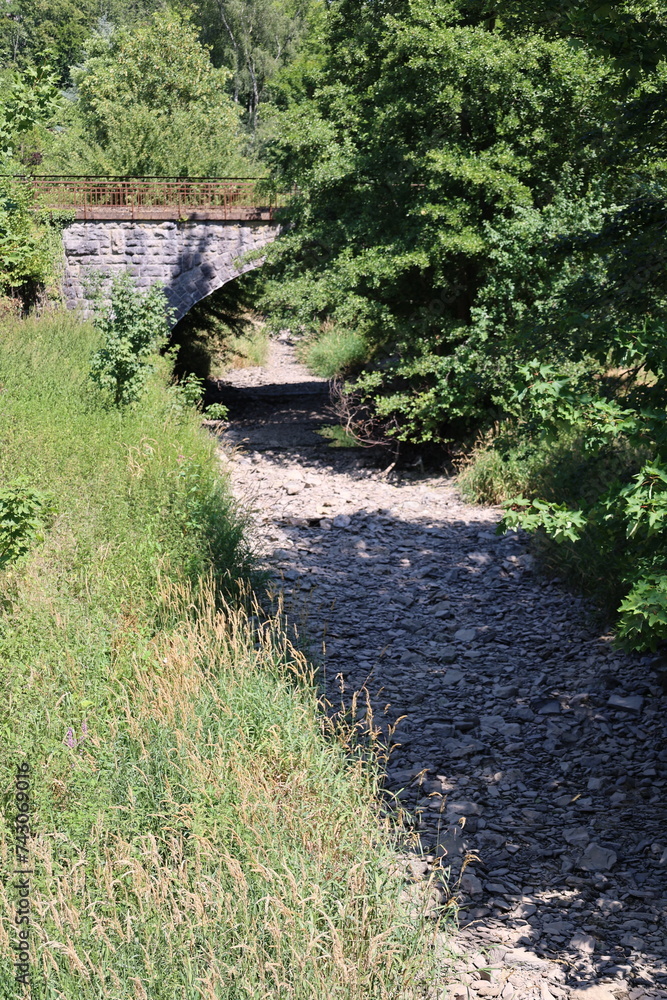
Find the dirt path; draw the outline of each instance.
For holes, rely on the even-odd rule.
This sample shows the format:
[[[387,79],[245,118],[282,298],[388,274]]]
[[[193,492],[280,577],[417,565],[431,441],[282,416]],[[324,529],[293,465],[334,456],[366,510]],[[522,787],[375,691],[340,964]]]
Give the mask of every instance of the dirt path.
[[[305,621],[313,649],[322,651],[329,699],[339,701],[366,682],[375,711],[385,726],[401,715],[386,782],[420,818],[421,841],[429,861],[412,865],[416,879],[439,858],[457,874],[465,851],[474,850],[481,859],[464,872],[459,954],[447,996],[522,998],[586,997],[590,1000],[667,1000],[667,838],[665,796],[667,777],[667,681],[651,668],[650,658],[623,656],[592,625],[583,603],[532,572],[532,560],[521,538],[495,536],[498,510],[463,504],[451,480],[424,475],[384,477],[363,451],[330,448],[315,430],[333,419],[326,414],[326,385],[295,363],[289,343],[273,343],[267,368],[230,373],[225,390],[232,417],[221,447],[230,462],[236,494],[253,512],[257,547],[276,576],[294,620]],[[488,961],[496,968],[490,976],[478,970]]]

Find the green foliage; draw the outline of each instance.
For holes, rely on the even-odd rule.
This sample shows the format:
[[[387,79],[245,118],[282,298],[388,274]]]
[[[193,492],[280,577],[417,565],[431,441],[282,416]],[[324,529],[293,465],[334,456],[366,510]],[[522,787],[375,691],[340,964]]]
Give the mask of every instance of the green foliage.
[[[181,379],[173,382],[169,388],[169,392],[172,399],[172,413],[183,416],[191,415],[193,411],[201,412],[205,419],[218,420],[225,420],[229,416],[227,407],[219,403],[211,404],[203,412],[203,401],[205,389],[205,381],[191,372]]]
[[[325,328],[322,332],[302,344],[299,354],[315,374],[328,378],[339,377],[361,367],[367,356],[367,345],[361,336],[348,329],[338,330]]]
[[[655,649],[659,643],[664,643],[667,639],[667,575],[649,573],[635,583],[619,607],[618,636],[631,647],[642,649]]]
[[[137,401],[145,389],[157,352],[168,341],[170,326],[170,311],[162,288],[156,283],[144,294],[135,288],[133,280],[127,271],[111,282],[109,305],[95,321],[104,338],[102,346],[93,356],[89,377],[115,407],[122,408]],[[189,403],[189,395],[184,391],[184,400]]]
[[[503,525],[507,531],[520,527],[528,531],[534,531],[538,528],[544,529],[547,535],[557,541],[578,541],[586,522],[582,512],[569,510],[566,505],[535,500],[531,501],[523,497],[515,497],[507,502],[508,509],[503,519]]]
[[[50,583],[39,600],[65,600],[93,602],[81,615],[115,614],[123,601],[140,602],[155,589],[162,567],[179,580],[196,579],[188,574],[195,565],[233,583],[245,564],[240,523],[232,516],[231,503],[213,457],[213,446],[199,431],[200,418],[191,410],[188,419],[173,413],[166,387],[170,377],[168,360],[156,359],[139,402],[121,412],[102,406],[89,377],[90,357],[100,345],[100,331],[64,313],[56,313],[48,318],[4,323],[0,340],[0,382],[2,386],[0,480],[4,488],[21,479],[52,499],[58,515],[40,547],[39,560]],[[197,525],[192,522],[193,503],[202,515]],[[212,546],[218,551],[220,563],[211,563]]]
[[[0,164],[6,167],[6,162],[16,150],[20,137],[33,130],[37,125],[50,120],[53,116],[59,103],[55,77],[50,66],[45,62],[38,68],[29,66],[22,72],[5,73],[0,98]]]
[[[175,348],[175,370],[180,378],[192,372],[203,379],[221,377],[230,369],[264,365],[267,359],[269,344],[269,331],[263,319],[254,309],[262,279],[260,269],[247,273],[225,285],[195,305],[176,325],[172,331],[171,342]]]
[[[62,267],[62,249],[61,232],[63,220],[46,213],[34,213],[31,194],[28,188],[10,177],[0,178],[0,293],[18,293],[28,304],[41,288],[46,288],[53,298],[57,298],[59,294],[58,282]]]
[[[583,379],[559,378],[551,365],[533,363],[522,372],[533,377],[514,395],[534,427],[540,427],[543,439],[553,438],[569,427],[576,432],[585,451],[595,455],[623,440],[637,453],[651,456],[628,483],[626,478],[608,480],[606,490],[590,497],[583,509],[574,509],[557,502],[522,497],[509,499],[504,523],[509,529],[520,525],[530,532],[542,528],[552,539],[578,541],[586,528],[597,541],[600,557],[616,561],[623,586],[630,595],[622,602],[619,635],[638,648],[653,648],[664,632],[660,624],[662,594],[667,580],[667,440],[664,423],[664,409],[656,409],[666,390],[662,341],[652,341],[652,369],[647,374],[645,354],[630,378],[623,378],[623,392],[615,396],[609,385],[596,388],[590,377]],[[636,362],[638,343],[634,340],[632,360]],[[618,545],[622,545],[623,556],[618,566]]]
[[[277,116],[274,135],[265,152],[279,180],[297,183],[304,193],[291,210],[293,226],[269,255],[275,257],[277,278],[266,299],[277,324],[314,333],[326,320],[363,338],[374,365],[355,385],[388,421],[398,421],[398,436],[415,441],[436,441],[460,433],[487,416],[499,375],[471,312],[489,274],[489,224],[549,204],[565,175],[581,186],[595,169],[595,152],[580,139],[583,129],[594,130],[608,100],[605,84],[613,74],[602,60],[559,39],[489,32],[482,24],[462,24],[456,3],[422,4],[414,0],[390,15],[368,7],[353,17],[345,3],[333,7],[326,42],[329,48],[314,94],[293,103]]]
[[[201,401],[204,389],[204,380],[193,374],[189,374],[183,379],[173,386],[186,407],[197,408]]]
[[[628,537],[637,537],[642,536],[648,539],[664,533],[667,528],[667,470],[655,464],[649,464],[644,467],[631,483],[620,490],[618,497],[623,506],[623,514],[628,526],[627,531]]]
[[[532,5],[441,0],[434,5],[415,0],[362,7],[342,1],[332,5],[324,34],[325,55],[309,85],[284,94],[265,153],[278,180],[298,183],[301,194],[290,208],[291,227],[270,251],[275,277],[264,298],[275,323],[312,337],[327,324],[363,340],[364,367],[347,389],[390,435],[413,444],[467,442],[499,425],[495,454],[486,450],[464,476],[472,490],[513,500],[505,520],[558,540],[566,559],[597,549],[588,583],[606,559],[616,601],[641,590],[631,628],[621,632],[640,647],[654,642],[661,590],[655,581],[667,575],[667,536],[663,536],[660,491],[651,477],[667,466],[667,343],[666,128],[667,84],[666,8],[651,0],[602,5],[586,0]],[[573,471],[596,470],[594,486],[572,488]],[[515,439],[503,452],[502,437]]]
[[[57,107],[58,97],[50,65],[44,64],[38,69],[29,67],[22,73],[4,73],[0,90],[0,171],[5,172],[0,178],[0,295],[8,293],[20,294],[27,303],[45,285],[52,294],[56,291],[62,253],[58,221],[48,216],[40,217],[34,213],[30,192],[12,177],[20,169],[16,162],[23,140],[50,121]]]
[[[225,92],[230,72],[212,67],[207,50],[201,45],[189,15],[162,9],[140,26],[116,29],[110,36],[93,35],[86,47],[86,57],[81,66],[73,69],[74,97],[65,113],[61,130],[53,135],[45,147],[45,167],[54,172],[141,175],[232,175],[253,173],[252,167],[243,159],[239,111]]]
[[[336,448],[354,448],[359,446],[357,439],[350,435],[342,425],[336,424],[321,427],[317,432],[320,436],[329,441],[329,447]]]
[[[61,85],[67,80],[70,66],[80,58],[85,40],[94,28],[102,12],[97,4],[84,0],[7,0],[0,25],[0,62],[4,65],[28,69],[35,65],[39,66],[46,52]]]
[[[49,497],[24,482],[15,483],[0,489],[0,570],[10,563],[15,561],[28,552],[32,545],[41,539],[41,533],[47,517],[51,510],[51,502]]]
[[[218,2],[204,1],[197,6],[196,16],[201,27],[204,41],[211,45],[213,62],[231,69],[230,83],[234,101],[244,109],[248,124],[255,130],[259,120],[260,106],[266,101],[266,94],[278,73],[294,61],[308,36],[313,32],[324,8],[320,0],[222,0]]]
[[[229,414],[228,408],[224,405],[219,403],[209,404],[204,413],[206,419],[217,420],[225,420],[228,418]]]

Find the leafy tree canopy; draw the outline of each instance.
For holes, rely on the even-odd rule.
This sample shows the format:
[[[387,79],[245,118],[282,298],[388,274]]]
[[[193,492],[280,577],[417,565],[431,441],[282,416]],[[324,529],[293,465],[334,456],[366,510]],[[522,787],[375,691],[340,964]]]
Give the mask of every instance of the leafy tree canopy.
[[[6,168],[8,162],[17,152],[21,138],[37,127],[51,120],[55,114],[59,101],[59,97],[51,67],[44,64],[39,68],[29,67],[23,72],[5,71],[0,80],[0,164]]]
[[[229,67],[231,71],[231,87],[234,100],[243,107],[248,122],[253,128],[257,125],[260,107],[267,99],[267,89],[278,72],[291,65],[311,36],[316,32],[325,12],[323,0],[205,0],[197,7],[195,16],[201,27],[203,41],[210,46],[214,64]]]
[[[599,148],[581,134],[596,136],[609,107],[607,85],[615,73],[601,58],[558,39],[538,35],[509,38],[482,25],[463,25],[461,11],[453,2],[428,3],[412,0],[403,12],[381,14],[376,6],[353,11],[343,2],[332,13],[326,58],[313,98],[295,102],[276,115],[266,154],[282,183],[297,183],[304,193],[295,207],[293,229],[275,252],[280,278],[271,288],[270,301],[281,322],[314,330],[326,318],[362,330],[377,362],[382,363],[385,389],[395,374],[391,405],[405,408],[407,435],[440,435],[445,414],[478,417],[489,401],[477,378],[464,375],[465,388],[456,375],[458,353],[468,354],[473,305],[489,265],[488,226],[493,219],[511,218],[520,209],[548,205],[564,178],[576,189],[597,172]],[[433,369],[442,371],[440,400],[432,398]],[[471,412],[470,392],[478,401]]]
[[[63,122],[64,129],[55,136],[46,153],[49,168],[69,173],[153,174],[186,176],[247,173],[249,168],[243,157],[239,112],[226,92],[230,71],[213,67],[206,49],[201,45],[190,17],[167,10],[153,14],[146,23],[133,29],[117,29],[108,38],[98,34],[87,43],[85,62],[72,72],[76,92]]]
[[[6,0],[0,22],[0,64],[22,68],[40,64],[46,53],[61,85],[68,82],[70,67],[79,63],[83,55],[86,41],[101,24],[133,25],[163,5],[161,0],[58,0]]]

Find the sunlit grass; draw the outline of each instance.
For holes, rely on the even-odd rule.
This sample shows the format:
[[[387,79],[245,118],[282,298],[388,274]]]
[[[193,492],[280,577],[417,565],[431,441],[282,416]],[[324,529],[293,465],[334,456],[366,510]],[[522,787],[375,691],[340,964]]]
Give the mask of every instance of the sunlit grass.
[[[55,511],[27,555],[0,574],[0,786],[9,800],[16,765],[27,758],[32,766],[32,999],[39,1000],[258,1000],[264,998],[386,1000],[430,995],[433,924],[406,912],[394,858],[394,833],[378,799],[379,770],[372,755],[360,753],[354,729],[323,714],[310,665],[288,642],[281,616],[263,614],[247,586],[249,562],[240,521],[217,469],[212,443],[198,425],[198,417],[175,406],[159,370],[141,406],[124,414],[100,409],[89,389],[86,372],[97,334],[67,315],[4,325],[0,338],[0,473],[3,483],[20,477],[52,495]],[[0,996],[13,996],[14,897],[11,882],[0,883]],[[0,857],[7,868],[13,847],[11,808],[0,816]]]
[[[266,324],[249,315],[245,324],[245,332],[241,334],[230,332],[225,336],[218,339],[213,361],[212,374],[220,377],[226,370],[266,365],[268,356],[269,336]]]
[[[345,375],[368,359],[368,349],[362,337],[353,331],[328,326],[324,328],[316,338],[303,341],[296,350],[301,360],[317,375],[327,378],[333,378]]]

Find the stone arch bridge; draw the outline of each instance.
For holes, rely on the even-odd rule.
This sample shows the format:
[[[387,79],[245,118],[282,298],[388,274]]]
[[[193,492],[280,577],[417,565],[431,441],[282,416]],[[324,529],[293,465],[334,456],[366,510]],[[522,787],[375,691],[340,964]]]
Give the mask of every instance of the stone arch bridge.
[[[135,278],[137,286],[145,288],[157,281],[162,283],[177,322],[193,305],[239,275],[260,265],[261,257],[250,261],[243,259],[249,252],[259,250],[276,237],[280,229],[274,213],[287,202],[287,196],[267,193],[261,182],[253,179],[193,178],[31,177],[38,205],[57,211],[74,211],[75,219],[62,230],[65,261],[63,292],[68,308],[82,307],[84,315],[90,312],[91,280],[96,273],[102,275],[102,289],[121,271],[129,271]]]

